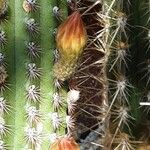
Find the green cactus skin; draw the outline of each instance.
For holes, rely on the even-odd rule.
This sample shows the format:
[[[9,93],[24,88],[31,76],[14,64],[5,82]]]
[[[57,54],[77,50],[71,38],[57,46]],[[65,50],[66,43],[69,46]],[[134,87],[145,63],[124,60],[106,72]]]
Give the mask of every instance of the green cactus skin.
[[[41,92],[43,95],[42,102],[40,106],[41,113],[45,116],[43,124],[44,126],[43,132],[48,135],[49,135],[53,132],[53,128],[49,118],[48,115],[51,112],[53,112],[52,102],[52,98],[54,91],[54,84],[52,72],[53,62],[53,56],[55,47],[54,30],[57,26],[57,22],[55,17],[53,14],[53,7],[58,5],[57,4],[55,0],[48,1],[50,0],[45,0],[47,1],[41,1],[40,4],[41,8],[45,8],[43,9],[41,9],[41,16],[44,16],[40,18],[41,26],[41,45],[43,53],[42,52],[41,59],[41,67],[43,71],[44,74],[43,75],[41,78],[40,86],[41,90]],[[43,143],[42,145],[42,149],[48,149],[50,145],[50,141],[47,137]]]
[[[15,19],[14,21],[15,16],[15,12],[14,7],[15,9],[15,3],[12,1],[10,1],[9,4],[10,5],[9,7],[11,11],[11,14],[8,21],[6,25],[3,25],[7,34],[7,42],[10,43],[6,45],[5,50],[3,50],[6,57],[7,67],[9,77],[8,82],[10,84],[9,89],[11,89],[12,90],[7,90],[4,94],[5,97],[8,103],[11,107],[12,110],[6,116],[6,124],[12,125],[11,126],[11,128],[14,128],[15,122],[15,110],[16,104],[15,100],[16,90],[15,84],[16,84],[15,65],[15,62],[16,64],[14,57],[15,59],[15,31],[14,33],[15,25]],[[6,136],[6,140],[5,138],[6,143],[8,146],[13,148],[14,142],[14,133],[13,133],[15,130],[11,133],[13,134]]]
[[[25,42],[28,38],[27,32],[25,30],[24,25],[24,21],[25,13],[22,8],[22,1],[18,0],[16,1],[15,2],[14,8],[14,17],[15,15],[14,22],[15,24],[14,29],[15,35],[14,40],[15,58],[15,62],[14,66],[15,70],[15,90],[16,92],[14,100],[15,105],[14,110],[15,108],[14,125],[14,134],[13,145],[13,149],[20,149],[24,148],[25,144],[24,137],[25,133],[24,128],[25,130],[25,110],[26,100],[25,96],[26,80],[25,71],[26,73],[25,66],[25,62],[27,58],[27,56],[25,50]]]

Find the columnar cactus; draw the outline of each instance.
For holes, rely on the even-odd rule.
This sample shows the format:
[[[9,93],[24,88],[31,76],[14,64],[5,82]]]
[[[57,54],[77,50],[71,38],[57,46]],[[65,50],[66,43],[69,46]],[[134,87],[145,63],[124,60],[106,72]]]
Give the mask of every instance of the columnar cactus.
[[[0,0],[0,150],[9,150],[61,150],[65,149],[74,150],[97,150],[101,149],[108,150],[149,150],[150,144],[150,116],[150,28],[150,4],[149,0],[142,1],[120,0]]]

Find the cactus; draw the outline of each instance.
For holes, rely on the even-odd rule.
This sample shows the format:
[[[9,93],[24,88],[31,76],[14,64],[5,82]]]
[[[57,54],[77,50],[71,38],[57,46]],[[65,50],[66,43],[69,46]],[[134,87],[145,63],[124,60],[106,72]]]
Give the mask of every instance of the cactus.
[[[9,149],[14,150],[30,149],[35,150],[59,150],[64,149],[75,150],[84,149],[97,150],[101,149],[108,150],[143,150],[148,150],[150,145],[149,127],[150,123],[150,40],[150,4],[149,0],[142,1],[138,0],[133,1],[129,0],[34,0],[0,0],[0,127],[0,149],[5,150]]]

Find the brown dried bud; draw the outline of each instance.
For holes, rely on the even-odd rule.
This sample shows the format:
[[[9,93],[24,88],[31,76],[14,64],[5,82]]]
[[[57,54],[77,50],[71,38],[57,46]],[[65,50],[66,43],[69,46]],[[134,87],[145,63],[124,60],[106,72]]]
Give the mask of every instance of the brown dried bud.
[[[7,4],[6,0],[0,0],[0,15],[4,14],[7,8]]]

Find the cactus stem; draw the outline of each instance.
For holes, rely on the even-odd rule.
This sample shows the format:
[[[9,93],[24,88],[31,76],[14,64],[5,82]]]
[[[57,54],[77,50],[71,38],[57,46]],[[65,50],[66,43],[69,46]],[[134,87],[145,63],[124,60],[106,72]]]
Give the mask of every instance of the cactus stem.
[[[46,137],[45,137],[41,146],[42,149],[48,149],[50,145],[50,140],[48,136],[49,135],[53,133],[53,127],[51,124],[51,119],[49,118],[49,114],[53,112],[52,100],[54,91],[54,86],[53,88],[54,83],[53,74],[52,76],[53,59],[53,55],[55,48],[55,41],[53,33],[57,25],[57,21],[53,13],[53,9],[57,4],[56,0],[50,0],[52,1],[47,0],[45,1],[40,1],[40,6],[45,9],[41,9],[40,14],[40,28],[42,32],[41,33],[41,47],[43,51],[41,54],[41,63],[40,67],[42,68],[43,75],[42,73],[40,84],[41,93],[43,94],[42,98],[42,102],[39,107],[40,112],[41,112],[44,117],[43,124],[43,133],[46,134]]]

